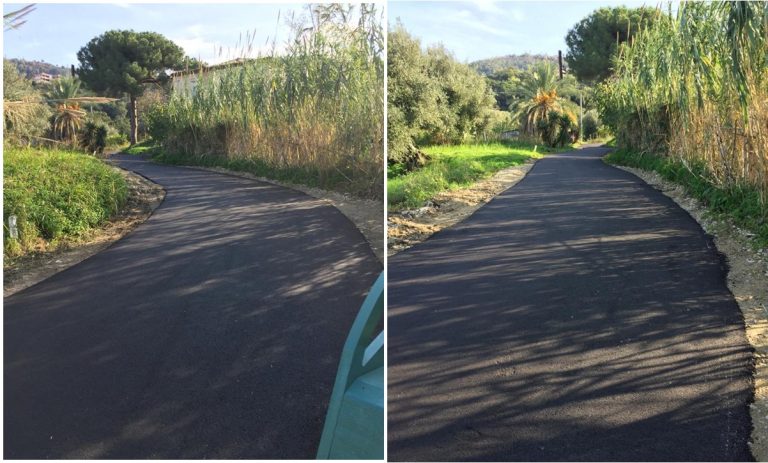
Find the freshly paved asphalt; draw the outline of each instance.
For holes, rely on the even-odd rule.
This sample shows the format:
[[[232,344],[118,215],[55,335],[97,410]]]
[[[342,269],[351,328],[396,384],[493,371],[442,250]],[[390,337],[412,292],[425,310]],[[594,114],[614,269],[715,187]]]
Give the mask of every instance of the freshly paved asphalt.
[[[607,166],[599,159],[605,148],[591,148],[541,159],[523,181],[487,204],[464,222],[439,233],[427,241],[390,259],[388,270],[388,419],[390,460],[629,461],[751,461],[749,446],[752,360],[740,311],[725,283],[726,268],[709,239],[693,219],[670,200],[627,172]]]
[[[360,305],[382,267],[356,228],[335,208],[295,191],[250,180],[196,170],[155,165],[123,156],[119,163],[165,186],[168,196],[146,223],[102,253],[4,300],[4,458],[189,458],[314,458],[343,343]]]

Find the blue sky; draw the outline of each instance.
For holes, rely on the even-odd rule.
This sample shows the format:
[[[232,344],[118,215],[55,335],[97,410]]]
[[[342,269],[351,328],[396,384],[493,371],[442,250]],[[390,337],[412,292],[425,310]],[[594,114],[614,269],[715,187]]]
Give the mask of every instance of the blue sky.
[[[80,4],[39,3],[20,29],[4,32],[4,57],[35,59],[66,66],[77,64],[76,52],[92,38],[110,29],[129,29],[159,32],[177,43],[190,55],[214,63],[237,57],[239,36],[255,32],[254,46],[267,51],[266,41],[277,36],[278,46],[288,37],[287,19],[291,13],[303,15],[303,5],[295,3],[264,4],[146,3]],[[387,7],[390,24],[399,18],[411,33],[422,40],[423,46],[442,42],[461,62],[509,54],[536,53],[556,54],[558,49],[565,51],[564,35],[579,20],[601,6],[625,4],[634,7],[645,4],[656,6],[656,1],[633,0],[620,2],[607,0],[587,1],[527,1],[497,2],[482,0],[471,2],[399,2],[390,0]],[[20,8],[25,4],[3,4],[4,13]]]
[[[30,60],[41,60],[60,65],[77,64],[76,52],[93,38],[108,30],[115,29],[128,29],[159,32],[179,45],[190,55],[212,63],[238,57],[237,46],[240,34],[245,37],[247,32],[255,33],[254,47],[266,48],[265,43],[277,34],[279,44],[289,36],[289,29],[285,24],[292,11],[301,16],[304,10],[301,4],[150,4],[144,3],[84,4],[38,3],[35,10],[26,17],[27,23],[18,29],[4,32],[3,54],[7,58],[22,58]],[[4,13],[18,9],[26,4],[3,4]],[[224,47],[220,56],[217,47]]]
[[[474,61],[479,59],[505,55],[526,53],[556,55],[559,49],[566,53],[565,34],[581,19],[599,7],[624,5],[631,7],[646,5],[656,7],[657,1],[528,1],[498,2],[486,1],[464,2],[405,2],[389,1],[388,6],[388,20],[392,26],[398,17],[409,32],[420,39],[423,46],[442,43],[461,61]]]

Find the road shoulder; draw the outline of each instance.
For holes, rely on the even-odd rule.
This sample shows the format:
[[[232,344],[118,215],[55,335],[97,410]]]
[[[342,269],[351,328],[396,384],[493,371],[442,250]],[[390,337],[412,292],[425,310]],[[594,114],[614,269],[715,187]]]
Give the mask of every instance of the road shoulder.
[[[633,174],[664,194],[686,211],[699,223],[704,231],[712,236],[717,249],[725,258],[728,264],[727,285],[738,304],[744,317],[747,338],[755,352],[755,365],[754,380],[755,396],[750,408],[753,427],[750,443],[751,450],[757,461],[768,461],[768,249],[760,249],[753,246],[752,234],[735,226],[726,220],[713,217],[704,204],[686,194],[683,187],[663,179],[657,172],[610,164],[613,166]]]

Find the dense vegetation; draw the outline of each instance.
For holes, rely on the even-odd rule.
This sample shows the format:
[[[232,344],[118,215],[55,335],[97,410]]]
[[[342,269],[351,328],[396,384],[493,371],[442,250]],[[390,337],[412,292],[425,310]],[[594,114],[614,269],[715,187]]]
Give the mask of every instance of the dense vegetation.
[[[612,61],[620,44],[631,43],[634,37],[642,30],[662,19],[660,12],[654,8],[644,7],[631,9],[623,7],[606,7],[598,9],[575,25],[567,34],[565,39],[568,47],[568,51],[565,58],[571,71],[580,81],[587,82],[601,81],[610,76],[613,70]]]
[[[383,198],[383,139],[384,135],[383,106],[383,37],[380,14],[373,5],[363,4],[355,16],[352,6],[328,4],[312,6],[312,25],[297,25],[284,55],[263,57],[221,70],[201,74],[195,90],[174,92],[166,103],[156,105],[150,112],[149,129],[153,138],[162,145],[165,159],[177,162],[217,165],[265,173],[327,188],[347,191],[361,196]]]
[[[3,85],[4,141],[19,144],[28,144],[48,134],[51,127],[49,120],[52,114],[52,108],[45,102],[41,93],[33,87],[31,80],[20,75],[15,66],[10,61],[3,59]]]
[[[491,126],[494,103],[493,95],[484,78],[467,65],[460,63],[442,46],[434,46],[423,50],[419,41],[408,33],[399,23],[388,34],[388,119],[387,123],[388,145],[388,159],[390,164],[408,164],[414,167],[423,163],[413,158],[418,155],[417,145],[460,143],[482,138],[497,127]]]
[[[78,79],[66,76],[61,77],[46,84],[33,85],[29,79],[21,75],[9,60],[4,60],[3,91],[4,134],[6,143],[16,146],[52,146],[69,149],[83,149],[89,153],[102,152],[109,147],[117,147],[125,143],[128,125],[125,101],[94,96],[93,91],[84,87]],[[93,136],[96,132],[102,135],[97,141]]]
[[[76,152],[43,149],[21,148],[6,146],[3,152],[4,185],[3,189],[4,253],[6,257],[12,257],[34,250],[42,250],[51,245],[56,245],[61,239],[81,236],[90,229],[108,219],[121,208],[127,198],[127,185],[119,172],[95,158]],[[19,240],[9,238],[8,218],[12,215],[16,215],[19,234]]]
[[[557,64],[558,60],[557,56],[534,54],[523,54],[519,55],[509,55],[479,60],[470,63],[470,66],[482,75],[487,76],[510,70],[524,71],[542,62],[548,62],[552,64]]]
[[[672,166],[685,166],[710,188],[726,192],[756,191],[747,195],[755,206],[738,208],[754,215],[754,226],[762,231],[768,218],[768,30],[768,10],[764,4],[745,2],[682,3],[676,14],[637,34],[631,46],[622,45],[616,59],[615,76],[599,87],[597,96],[603,118],[616,134],[618,146],[633,152],[665,155]],[[713,193],[704,196],[716,209],[720,204]]]

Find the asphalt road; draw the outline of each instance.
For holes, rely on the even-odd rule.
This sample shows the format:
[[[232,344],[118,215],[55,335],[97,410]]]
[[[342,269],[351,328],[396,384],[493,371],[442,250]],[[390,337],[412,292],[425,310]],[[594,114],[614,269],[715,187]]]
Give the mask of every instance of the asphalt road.
[[[307,459],[315,456],[344,340],[362,301],[382,267],[359,232],[337,209],[296,191],[246,179],[197,170],[156,165],[122,155],[119,163],[166,187],[167,197],[150,219],[106,251],[4,300],[4,458],[160,458],[167,459],[234,458]]]
[[[628,461],[751,461],[747,443],[751,426],[747,407],[752,399],[751,376],[752,360],[740,311],[725,283],[725,265],[710,240],[692,218],[669,199],[630,174],[602,163],[603,148],[591,148],[572,153],[550,156],[538,162],[525,179],[490,202],[465,221],[390,259],[388,270],[388,441],[389,460]]]

